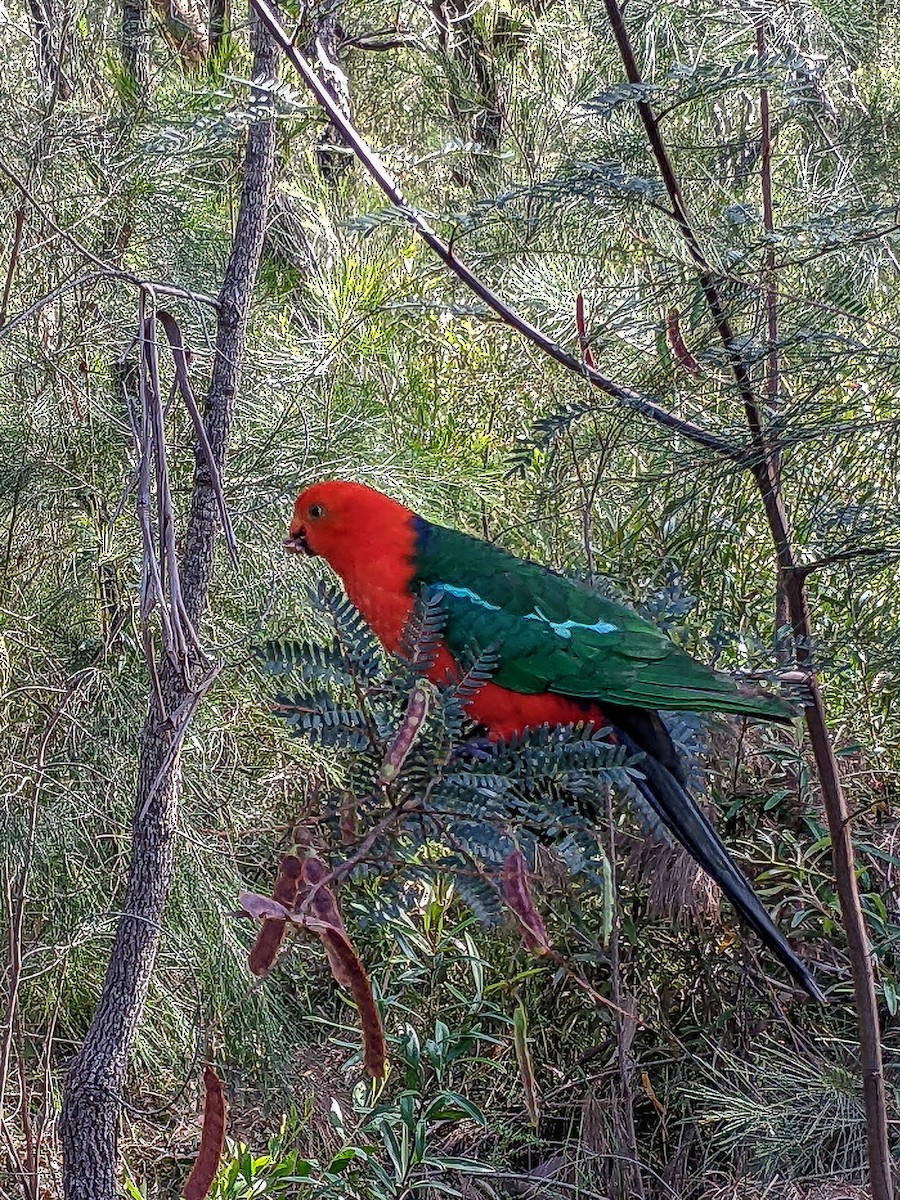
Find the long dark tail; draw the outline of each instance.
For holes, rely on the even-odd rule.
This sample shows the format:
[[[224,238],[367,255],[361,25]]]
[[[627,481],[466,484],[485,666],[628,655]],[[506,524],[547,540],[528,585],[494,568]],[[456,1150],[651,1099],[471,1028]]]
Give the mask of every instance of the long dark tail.
[[[749,883],[734,863],[716,831],[672,770],[646,751],[637,766],[645,778],[636,782],[640,791],[664,825],[718,885],[747,923],[813,999],[825,1004],[825,998],[810,973],[794,953],[771,919]],[[631,750],[645,750],[617,721],[616,734]]]

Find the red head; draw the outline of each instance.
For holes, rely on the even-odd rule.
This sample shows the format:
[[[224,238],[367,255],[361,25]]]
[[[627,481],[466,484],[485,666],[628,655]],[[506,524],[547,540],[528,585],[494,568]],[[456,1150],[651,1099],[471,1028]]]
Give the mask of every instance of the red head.
[[[345,581],[359,570],[365,570],[386,554],[410,546],[412,533],[410,523],[411,511],[373,488],[352,482],[330,481],[312,485],[298,495],[284,548],[290,552],[322,556]]]

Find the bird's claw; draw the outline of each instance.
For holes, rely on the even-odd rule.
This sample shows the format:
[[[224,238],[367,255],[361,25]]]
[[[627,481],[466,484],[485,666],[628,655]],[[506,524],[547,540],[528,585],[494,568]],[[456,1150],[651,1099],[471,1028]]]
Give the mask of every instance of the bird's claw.
[[[496,743],[486,737],[477,736],[468,739],[456,745],[453,749],[451,757],[455,759],[467,759],[479,762],[485,762],[494,757]]]

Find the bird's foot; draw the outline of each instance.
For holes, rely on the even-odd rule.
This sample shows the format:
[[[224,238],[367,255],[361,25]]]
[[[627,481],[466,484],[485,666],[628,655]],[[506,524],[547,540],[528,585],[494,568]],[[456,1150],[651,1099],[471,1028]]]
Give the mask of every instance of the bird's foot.
[[[482,762],[487,761],[494,757],[495,753],[496,743],[487,737],[477,736],[466,739],[454,747],[450,758]]]

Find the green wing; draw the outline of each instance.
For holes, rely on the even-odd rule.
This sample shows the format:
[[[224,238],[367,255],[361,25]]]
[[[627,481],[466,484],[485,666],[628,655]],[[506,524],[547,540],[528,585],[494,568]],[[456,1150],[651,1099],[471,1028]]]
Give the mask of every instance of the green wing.
[[[741,691],[728,676],[712,671],[682,652],[665,634],[626,607],[585,590],[544,567],[516,557],[490,543],[417,519],[414,589],[426,585],[441,592],[447,615],[445,642],[456,658],[473,649],[496,648],[501,659],[493,681],[513,691],[531,694],[548,691],[571,697],[650,709],[736,712],[790,723],[796,712],[777,697]]]

